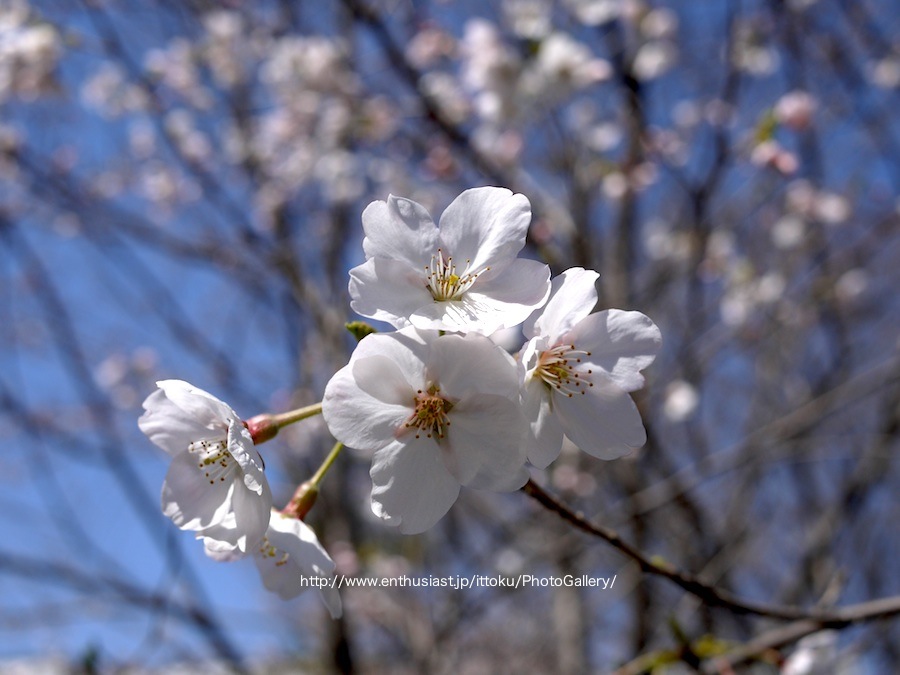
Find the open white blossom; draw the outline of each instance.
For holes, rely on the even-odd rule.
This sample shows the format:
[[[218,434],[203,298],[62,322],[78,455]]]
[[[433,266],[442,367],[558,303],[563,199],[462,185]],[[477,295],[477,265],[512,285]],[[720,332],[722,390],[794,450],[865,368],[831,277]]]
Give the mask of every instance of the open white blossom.
[[[827,675],[840,672],[845,669],[838,667],[839,661],[837,651],[837,632],[833,630],[823,630],[804,637],[797,644],[797,648],[784,663],[781,670],[781,675]]]
[[[285,600],[294,598],[311,586],[310,577],[316,577],[331,584],[336,565],[319,542],[313,530],[302,521],[273,510],[268,529],[253,557],[265,587]],[[317,586],[323,601],[334,620],[342,615],[342,600],[336,589],[320,581]]]
[[[173,459],[162,489],[162,510],[180,529],[196,531],[198,536],[220,541],[222,546],[245,552],[261,540],[268,526],[272,497],[263,469],[263,462],[239,416],[226,404],[208,393],[180,380],[157,381],[158,388],[144,401],[145,412],[137,423],[150,440],[171,455]]]
[[[602,459],[615,459],[646,443],[646,435],[639,412],[628,393],[642,387],[645,379],[639,372],[653,361],[661,345],[660,331],[651,320],[639,312],[612,309],[590,314],[597,301],[595,285],[598,273],[574,267],[553,280],[551,295],[546,306],[529,318],[524,327],[529,340],[522,349],[519,370],[523,409],[531,431],[525,436],[529,462],[540,468],[547,467],[560,453],[564,435],[585,452]]]
[[[481,187],[465,191],[449,205],[436,227],[426,209],[412,200],[390,196],[387,201],[374,201],[365,210],[362,217],[365,234],[364,245],[367,261],[350,272],[351,307],[361,315],[388,322],[399,328],[411,325],[423,329],[490,334],[499,329],[517,325],[546,300],[549,289],[549,267],[539,262],[515,257],[523,247],[531,215],[530,204],[525,196],[503,188]]]
[[[312,587],[318,588],[322,599],[332,617],[339,618],[342,613],[342,603],[339,593],[331,586],[335,564],[318,540],[313,530],[301,520],[285,514],[275,509],[271,509],[268,529],[256,546],[243,553],[227,543],[223,533],[236,527],[233,513],[220,525],[205,532],[203,538],[206,555],[220,562],[230,562],[252,555],[266,589],[277,594],[284,600],[295,598],[305,590]]]
[[[373,480],[372,507],[376,515],[406,534],[423,532],[433,526],[455,502],[461,485],[499,491],[516,490],[526,482],[525,459],[520,442],[524,429],[519,406],[515,363],[508,354],[485,337],[476,334],[439,336],[436,331],[419,331],[410,326],[397,332],[369,335],[359,343],[348,365],[336,373],[326,387],[322,413],[332,435],[349,447],[374,453],[370,474]]]

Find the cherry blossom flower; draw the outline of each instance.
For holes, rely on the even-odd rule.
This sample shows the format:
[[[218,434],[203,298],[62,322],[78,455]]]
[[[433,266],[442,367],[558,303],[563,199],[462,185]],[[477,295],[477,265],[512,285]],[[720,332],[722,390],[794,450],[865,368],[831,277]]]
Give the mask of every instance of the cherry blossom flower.
[[[301,520],[285,514],[275,509],[271,509],[268,528],[255,547],[243,553],[227,542],[231,537],[224,533],[235,528],[235,520],[232,513],[219,525],[205,532],[202,538],[206,553],[210,558],[222,562],[230,562],[252,555],[266,589],[277,594],[284,600],[295,598],[308,588],[317,588],[333,619],[342,615],[342,603],[337,590],[332,587],[335,564],[318,540],[314,531]]]
[[[540,468],[546,467],[559,455],[564,435],[585,452],[601,459],[615,459],[644,444],[646,435],[639,412],[627,392],[643,387],[644,379],[639,372],[653,361],[661,345],[659,329],[642,313],[612,309],[590,314],[597,301],[596,283],[598,273],[573,267],[555,278],[547,305],[529,318],[524,327],[529,340],[521,351],[519,371],[523,409],[531,430],[525,435],[529,462]]]
[[[328,584],[332,583],[335,564],[319,542],[313,530],[303,521],[272,510],[268,531],[252,556],[265,587],[285,600],[296,597],[311,585],[311,577],[318,577],[320,581],[317,585],[320,595],[332,618],[337,619],[342,615],[342,605],[340,596],[335,588]]]
[[[239,416],[226,404],[208,393],[180,380],[157,381],[158,388],[144,401],[145,412],[137,424],[151,441],[171,455],[173,459],[162,489],[162,510],[180,529],[196,531],[198,535],[212,539],[221,537],[221,545],[245,552],[261,540],[268,526],[272,497],[263,469],[263,462]],[[221,526],[230,520],[230,528]]]
[[[439,336],[436,331],[419,331],[411,327],[396,332],[370,335],[359,343],[348,365],[336,373],[325,389],[322,414],[333,436],[351,448],[374,453],[370,474],[373,480],[372,509],[376,515],[406,534],[423,532],[436,523],[456,501],[461,485],[499,491],[517,490],[528,480],[520,440],[525,428],[519,408],[515,361],[508,354],[485,337],[476,334]]]
[[[465,191],[449,205],[436,227],[425,208],[411,200],[390,196],[387,201],[374,201],[365,210],[362,217],[365,234],[364,245],[367,261],[350,272],[351,307],[361,315],[388,322],[399,328],[411,325],[423,329],[490,334],[499,329],[519,324],[546,300],[549,289],[549,268],[540,262],[515,258],[525,243],[526,232],[531,218],[530,204],[525,196],[503,188],[481,187]]]

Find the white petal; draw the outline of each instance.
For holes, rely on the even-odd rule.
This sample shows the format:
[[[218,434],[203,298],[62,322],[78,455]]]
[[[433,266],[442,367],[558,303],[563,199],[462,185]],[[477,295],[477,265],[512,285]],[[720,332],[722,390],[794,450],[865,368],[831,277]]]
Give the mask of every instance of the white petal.
[[[287,517],[276,511],[272,511],[266,539],[256,552],[254,559],[264,585],[267,589],[276,593],[283,599],[289,599],[295,597],[310,587],[309,577],[327,578],[334,570],[334,563],[320,544],[313,531],[304,523],[297,519]]]
[[[226,540],[229,535],[228,531],[220,526],[215,526],[208,530],[204,530],[202,535],[198,534],[198,538],[202,539],[204,546],[204,551],[207,556],[218,562],[232,562],[245,557],[246,553],[240,551],[237,547]]]
[[[399,328],[409,325],[408,317],[422,307],[435,304],[433,298],[424,283],[424,272],[410,267],[404,262],[379,258],[372,258],[365,263],[352,269],[350,273],[349,292],[351,296],[351,308],[360,315],[378,320],[385,321]]]
[[[342,601],[339,592],[334,588],[327,586],[319,589],[319,593],[322,600],[329,612],[332,619],[339,619],[342,615]]]
[[[598,297],[595,284],[600,275],[594,271],[576,267],[567,270],[552,280],[550,297],[543,309],[533,314],[524,324],[524,332],[527,338],[539,335],[547,336],[552,344],[556,344],[558,338],[590,314],[597,302]]]
[[[517,358],[518,379],[520,387],[524,385],[526,379],[537,366],[542,351],[546,350],[550,345],[546,337],[538,336],[527,341],[521,348]]]
[[[552,406],[559,416],[566,435],[576,446],[591,455],[606,460],[618,458],[626,454],[632,449],[640,447],[646,442],[646,435],[640,415],[630,396],[613,382],[600,373],[595,371],[591,377],[594,387],[585,388],[586,394],[576,394],[571,397],[554,392]]]
[[[498,324],[497,320],[473,302],[464,298],[463,300],[449,301],[432,301],[419,307],[409,315],[409,322],[418,329],[465,333],[475,332],[486,333],[493,332]]]
[[[440,241],[446,255],[451,255],[458,265],[468,259],[472,270],[481,270],[489,266],[498,270],[513,260],[524,245],[527,231],[531,218],[531,209],[527,198],[521,194],[514,194],[508,189],[496,187],[480,187],[464,191],[447,208],[440,218]]]
[[[549,268],[541,262],[523,259],[515,259],[502,270],[497,273],[493,270],[477,281],[459,300],[438,302],[431,299],[408,314],[410,323],[420,329],[441,330],[450,332],[491,334],[500,329],[518,325],[533,312],[534,308],[543,303],[549,292]]]
[[[530,475],[525,466],[521,465],[514,471],[500,470],[496,467],[485,466],[470,482],[466,487],[497,492],[511,492],[520,489],[529,479]]]
[[[229,419],[238,417],[234,411],[226,404],[207,392],[181,380],[163,380],[156,383],[159,388],[163,390],[169,400],[182,410],[184,414],[210,429],[226,426]]]
[[[515,489],[522,486],[508,487],[510,482],[516,483],[526,460],[521,443],[524,423],[518,404],[506,397],[487,394],[473,394],[455,405],[448,417],[452,421],[447,436],[441,444],[447,446],[455,461],[452,471],[461,484],[468,485],[478,476],[478,486],[484,489],[492,489],[497,484],[503,489]]]
[[[588,316],[563,337],[563,341],[572,342],[578,349],[592,352],[590,357],[585,357],[585,361],[602,368],[618,386],[627,391],[639,390],[644,384],[644,378],[639,371],[652,363],[661,347],[661,335],[657,326],[647,317],[639,312],[611,309]]]
[[[364,357],[375,356],[385,356],[396,363],[408,381],[414,384],[420,382],[424,376],[424,360],[429,351],[431,342],[438,336],[437,331],[421,331],[409,326],[403,329],[393,332],[372,334],[363,339],[357,346],[351,356],[351,361]]]
[[[162,490],[161,501],[163,513],[174,521],[176,526],[185,530],[199,530],[221,523],[230,509],[231,494],[236,486],[232,476],[224,481],[215,480],[211,483],[190,453],[184,452],[174,458],[169,468]]]
[[[487,338],[480,335],[470,334],[466,336],[454,335],[439,336],[433,343],[427,361],[427,380],[439,383],[442,394],[454,399],[460,399],[474,392],[504,396],[511,398],[516,396],[518,387],[516,365],[511,356]]]
[[[276,564],[283,561],[283,552],[279,552],[272,558],[260,554],[252,556],[264,586],[269,591],[275,593],[283,600],[288,600],[296,597],[306,590],[312,587],[304,579],[302,574],[293,566],[286,563],[280,566]]]
[[[488,327],[481,331],[486,334],[498,329],[516,326],[524,321],[539,307],[544,304],[551,290],[549,266],[537,261],[517,258],[496,275],[493,270],[477,281],[469,292],[464,295],[463,301],[468,301],[483,318]]]
[[[362,222],[366,237],[362,243],[367,258],[379,257],[403,261],[411,268],[418,269],[428,265],[437,248],[438,230],[427,211],[423,206],[411,200],[390,195],[387,201],[376,201],[369,204],[362,214]]]
[[[236,524],[234,513],[230,511],[222,521],[217,525],[204,529],[197,534],[197,538],[203,541],[206,555],[219,562],[230,562],[244,557],[247,553],[238,549],[236,542],[237,538],[235,534]]]
[[[366,394],[384,403],[391,405],[409,408],[413,406],[416,397],[416,393],[422,382],[422,378],[418,377],[418,383],[414,386],[407,378],[407,374],[400,370],[399,364],[386,356],[379,354],[356,359],[352,362],[352,373],[358,387]]]
[[[235,528],[230,543],[234,543],[238,550],[245,552],[249,550],[258,543],[265,533],[268,527],[272,503],[272,496],[267,481],[263,486],[261,495],[247,489],[240,484],[236,485],[232,498],[232,508],[235,520]]]
[[[332,434],[348,446],[361,450],[375,450],[394,440],[397,431],[413,412],[415,391],[425,386],[424,357],[430,348],[426,342],[437,338],[437,333],[422,333],[411,327],[395,332],[369,335],[358,344],[348,365],[336,373],[326,387],[323,402],[323,416]],[[403,381],[408,383],[409,388],[404,390]],[[362,365],[363,360],[372,360]]]
[[[258,495],[261,495],[267,480],[264,474],[262,459],[255,447],[249,432],[239,420],[230,420],[227,439],[227,449],[237,462],[244,474],[243,479],[244,486]]]
[[[335,564],[319,541],[314,531],[303,521],[283,515],[276,511],[272,511],[269,523],[270,529],[267,536],[273,545],[289,553],[293,562],[305,575],[328,575],[334,572]]]
[[[394,442],[375,453],[370,473],[373,481],[372,500],[372,511],[390,525],[399,525],[400,531],[405,534],[421,533],[433,526],[449,509],[458,497],[459,484],[445,468],[436,443],[432,440],[423,438],[406,443]]]
[[[356,362],[352,361],[331,378],[325,389],[322,406],[322,414],[330,433],[337,439],[349,447],[361,450],[377,450],[393,440],[396,432],[413,411],[412,400],[408,407],[387,403],[372,396],[361,389],[353,374]],[[375,365],[383,363],[380,359]],[[369,336],[365,341],[375,336]]]
[[[147,397],[143,405],[145,412],[138,421],[139,428],[151,441],[174,457],[185,451],[192,442],[207,440],[219,440],[225,436],[224,427],[212,430],[189,415],[169,400],[162,389],[157,389]]]
[[[562,446],[564,433],[560,421],[551,406],[551,391],[540,381],[530,381],[524,385],[522,392],[523,413],[528,423],[524,444],[528,460],[531,464],[540,469],[545,468],[559,456]]]

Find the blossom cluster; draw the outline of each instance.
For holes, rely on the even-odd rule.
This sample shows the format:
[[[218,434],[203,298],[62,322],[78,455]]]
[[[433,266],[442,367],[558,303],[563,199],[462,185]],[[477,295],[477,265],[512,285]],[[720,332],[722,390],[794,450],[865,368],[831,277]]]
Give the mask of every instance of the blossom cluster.
[[[499,491],[519,490],[529,479],[528,464],[543,469],[558,457],[566,436],[583,451],[601,459],[614,459],[644,444],[646,438],[640,415],[629,394],[645,383],[640,371],[653,361],[661,345],[659,329],[640,312],[613,310],[595,312],[597,272],[572,267],[551,281],[548,265],[520,257],[532,214],[527,197],[496,186],[463,191],[444,211],[437,226],[422,205],[395,196],[368,205],[362,216],[366,261],[350,271],[351,307],[362,316],[389,322],[397,330],[363,336],[347,363],[327,384],[320,410],[331,433],[340,442],[311,482],[315,488],[343,445],[371,454],[372,510],[383,521],[409,534],[427,531],[452,507],[462,487]],[[253,556],[266,587],[287,599],[316,584],[332,616],[341,615],[341,599],[327,583],[311,584],[304,577],[331,577],[336,566],[302,519],[311,504],[303,485],[285,509],[276,511],[257,444],[272,438],[280,426],[305,418],[304,410],[243,421],[231,407],[204,391],[180,380],[163,380],[145,402],[139,426],[148,437],[173,457],[162,491],[162,510],[179,528],[195,532],[209,557],[224,561]],[[497,343],[497,333],[521,326],[526,340],[515,357]]]
[[[372,507],[375,514],[404,533],[421,533],[435,524],[452,507],[462,486],[499,491],[520,489],[528,479],[527,464],[543,469],[559,456],[565,436],[585,452],[602,459],[615,459],[644,444],[646,437],[640,415],[629,393],[643,386],[641,371],[653,361],[661,345],[660,331],[650,319],[638,312],[613,309],[592,313],[597,301],[597,272],[573,267],[551,281],[549,266],[520,256],[532,214],[526,197],[503,188],[483,187],[464,191],[445,210],[436,226],[425,208],[413,201],[393,196],[370,204],[363,214],[365,262],[350,271],[351,308],[363,316],[391,323],[396,331],[369,335],[360,341],[347,364],[328,382],[323,399],[323,415],[331,433],[347,446],[371,454]],[[498,331],[522,326],[526,341],[515,358],[489,338]]]

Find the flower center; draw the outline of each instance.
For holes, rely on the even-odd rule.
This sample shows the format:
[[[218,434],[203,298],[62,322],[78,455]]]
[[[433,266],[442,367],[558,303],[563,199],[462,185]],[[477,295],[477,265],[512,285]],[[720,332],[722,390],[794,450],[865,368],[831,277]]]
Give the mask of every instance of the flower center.
[[[454,404],[439,395],[441,390],[435,385],[431,385],[427,391],[419,390],[414,400],[415,409],[405,423],[405,428],[416,428],[415,438],[420,438],[421,433],[425,433],[427,438],[435,437],[439,440],[444,438],[450,423],[448,415]]]
[[[548,386],[570,397],[577,393],[584,394],[587,387],[594,387],[590,377],[592,369],[583,370],[576,372],[575,368],[582,360],[581,356],[591,356],[591,352],[576,349],[575,344],[561,344],[541,352],[533,376],[539,378]]]
[[[265,559],[273,561],[276,567],[280,567],[286,564],[290,558],[290,554],[277,548],[271,544],[267,536],[264,536],[260,544],[258,553]]]
[[[209,441],[205,440],[191,443],[188,447],[188,452],[198,454],[198,468],[204,471],[205,476],[211,485],[217,481],[224,482],[229,475],[234,471],[236,465],[231,454],[227,449],[227,441]]]
[[[469,272],[471,260],[467,259],[465,269],[458,271],[451,255],[445,258],[442,249],[438,248],[437,253],[432,256],[430,265],[425,267],[426,275],[426,280],[425,284],[435,301],[443,301],[460,300],[465,292],[471,288],[480,274],[490,269],[489,267],[477,272]]]

